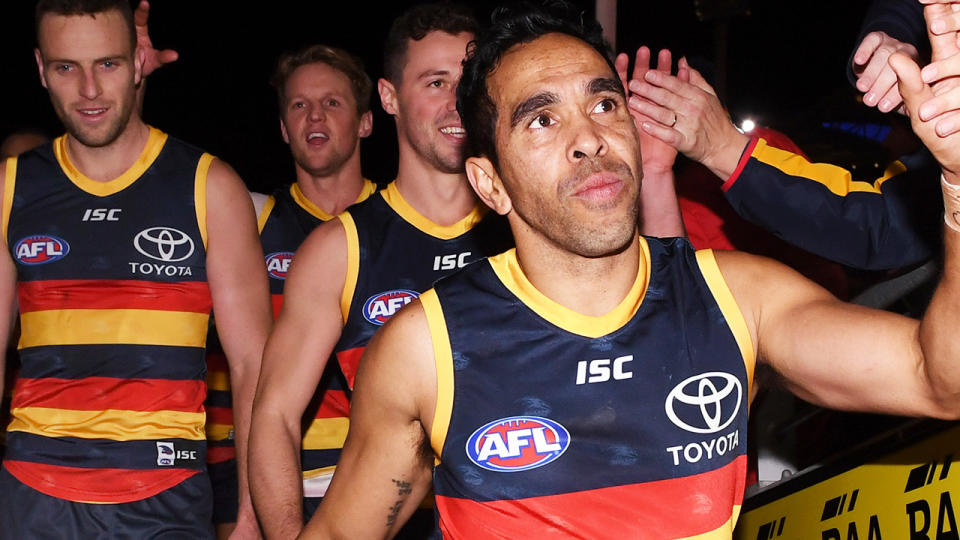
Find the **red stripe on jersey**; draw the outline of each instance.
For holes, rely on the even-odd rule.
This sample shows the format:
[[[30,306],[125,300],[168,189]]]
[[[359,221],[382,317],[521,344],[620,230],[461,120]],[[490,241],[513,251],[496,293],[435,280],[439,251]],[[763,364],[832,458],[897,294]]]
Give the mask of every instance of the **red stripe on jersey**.
[[[731,463],[717,470],[686,477],[548,496],[482,502],[436,495],[441,530],[446,538],[473,539],[506,538],[622,538],[640,536],[655,538],[679,538],[711,532],[723,526],[731,518],[732,506],[742,504],[746,457],[741,455]]]
[[[233,409],[226,407],[207,407],[206,411],[207,411],[206,419],[208,424],[228,425],[233,426]]]
[[[74,410],[96,411],[110,409],[137,411],[175,411],[195,413],[203,411],[202,404],[207,387],[203,381],[188,380],[135,379],[96,377],[77,379],[43,378],[36,379],[20,378],[15,385],[12,408],[37,407]]]
[[[207,282],[175,282],[171,283],[128,280],[48,280],[23,282],[18,283],[19,309],[23,312],[74,309],[135,309],[208,313],[211,309],[212,303]]]
[[[359,363],[366,346],[362,346],[351,349],[337,352],[336,355],[342,371],[347,381],[349,388],[352,390],[354,386],[354,382]]]
[[[283,300],[283,294],[272,294],[271,297],[271,301],[273,312],[274,320],[278,317],[280,312],[282,308]]]
[[[220,463],[236,458],[236,450],[234,446],[218,446],[216,447],[208,447],[206,457],[206,462],[211,464]]]
[[[168,489],[199,473],[201,471],[182,469],[133,470],[125,469],[97,469],[69,467],[11,460],[7,460],[2,464],[12,475],[25,484],[47,495],[73,501],[104,503],[127,503],[150,497]],[[97,491],[90,491],[94,485]]]
[[[316,419],[349,417],[350,409],[350,405],[345,391],[335,390],[327,390],[315,416]]]
[[[721,188],[723,192],[728,191],[737,180],[749,161],[755,148],[759,141],[759,137],[753,136],[750,140],[747,146],[744,150],[732,175],[722,184]]]

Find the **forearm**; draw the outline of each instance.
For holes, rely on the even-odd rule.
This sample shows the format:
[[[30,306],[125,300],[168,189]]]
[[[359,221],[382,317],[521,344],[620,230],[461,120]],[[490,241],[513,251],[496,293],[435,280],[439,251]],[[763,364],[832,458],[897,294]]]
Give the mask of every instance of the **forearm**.
[[[648,236],[659,237],[680,237],[686,235],[678,198],[676,194],[673,169],[645,171],[641,187],[641,233]]]
[[[295,538],[303,526],[302,501],[302,478],[299,454],[301,435],[298,422],[285,422],[280,415],[270,413],[258,407],[253,420],[250,448],[250,478],[253,500],[264,531],[268,538]]]
[[[230,361],[230,373],[233,396],[234,435],[238,473],[238,522],[253,517],[253,506],[250,494],[248,475],[249,438],[253,399],[256,388],[258,372],[251,367],[260,365],[255,359],[242,362]],[[239,369],[238,365],[244,365],[243,369]]]

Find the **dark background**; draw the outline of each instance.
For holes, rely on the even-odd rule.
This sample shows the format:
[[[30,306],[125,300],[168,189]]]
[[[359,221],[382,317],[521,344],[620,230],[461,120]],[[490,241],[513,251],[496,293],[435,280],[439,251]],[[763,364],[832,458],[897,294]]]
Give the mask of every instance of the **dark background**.
[[[181,59],[150,76],[144,112],[147,122],[203,148],[230,162],[253,189],[262,191],[293,180],[293,164],[280,137],[274,93],[268,82],[276,56],[282,51],[317,42],[343,47],[361,56],[374,80],[381,75],[382,41],[393,18],[413,2],[395,2],[388,8],[376,8],[369,2],[284,1],[260,2],[257,9],[239,8],[240,2],[221,0],[153,0],[150,21],[151,34],[157,47],[178,49]],[[802,143],[814,144],[819,137],[817,126],[828,120],[870,113],[855,103],[855,94],[844,73],[868,1],[864,0],[807,0],[802,2],[774,0],[726,0],[725,4],[745,4],[748,9],[704,22],[697,18],[695,0],[657,1],[620,1],[616,49],[633,51],[641,44],[667,48],[700,62],[707,61],[728,69],[709,69],[714,76],[726,73],[725,101],[736,120],[748,117],[785,132]],[[38,126],[58,135],[62,129],[38,80],[33,55],[33,1],[18,0],[5,3],[6,25],[0,35],[3,86],[7,94],[5,111],[0,117],[0,136],[26,126]],[[390,180],[396,172],[395,130],[392,119],[383,113],[374,94],[374,135],[363,143],[364,175],[381,182]],[[487,21],[492,7],[503,2],[470,2],[481,20]],[[593,2],[580,2],[588,14],[593,15]],[[725,61],[716,62],[719,49],[726,48]]]

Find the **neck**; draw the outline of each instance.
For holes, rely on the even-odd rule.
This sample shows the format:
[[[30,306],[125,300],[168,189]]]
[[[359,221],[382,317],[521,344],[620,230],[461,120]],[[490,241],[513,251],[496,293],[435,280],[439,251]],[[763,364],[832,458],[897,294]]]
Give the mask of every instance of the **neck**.
[[[615,253],[599,257],[585,257],[568,252],[542,237],[533,241],[523,241],[530,234],[538,234],[529,229],[521,234],[511,222],[516,240],[518,261],[526,277],[537,290],[558,304],[584,315],[601,316],[610,312],[620,304],[634,285],[638,274],[640,251],[639,240],[636,234],[625,248]]]
[[[66,147],[72,164],[83,174],[94,181],[107,182],[120,176],[132,166],[141,155],[149,137],[149,128],[138,116],[134,115],[130,119],[123,131],[117,138],[106,146],[98,147],[86,146],[69,134],[66,138]]]
[[[416,211],[437,225],[446,226],[452,225],[462,220],[477,206],[477,200],[464,173],[446,173],[439,171],[420,157],[401,137],[398,170],[396,186],[403,197]]]
[[[325,176],[316,176],[311,174],[297,165],[296,170],[297,183],[306,198],[325,212],[331,215],[337,215],[355,202],[361,193],[364,183],[361,171],[359,152],[355,152],[341,168],[332,174]]]

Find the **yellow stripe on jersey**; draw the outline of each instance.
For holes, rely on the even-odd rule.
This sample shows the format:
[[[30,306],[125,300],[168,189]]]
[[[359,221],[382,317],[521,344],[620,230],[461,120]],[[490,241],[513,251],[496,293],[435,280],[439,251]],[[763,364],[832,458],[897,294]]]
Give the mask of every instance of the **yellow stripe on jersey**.
[[[144,148],[138,158],[129,169],[124,172],[117,178],[103,182],[90,179],[77,169],[69,158],[65,135],[54,140],[53,147],[55,156],[66,176],[80,189],[95,196],[108,196],[119,192],[133,184],[153,163],[160,153],[167,139],[167,134],[150,126],[149,136]]]
[[[454,386],[454,378],[452,352],[445,320],[439,300],[434,289],[430,289],[420,295],[419,299],[424,310],[431,336],[437,380],[437,396],[430,438],[432,447],[435,453],[435,462],[439,464],[452,413]]]
[[[206,218],[207,212],[207,178],[210,165],[215,158],[211,154],[204,153],[201,157],[198,163],[195,175],[194,193],[196,214],[199,229],[204,248],[208,246],[207,222]]]
[[[21,314],[21,334],[19,348],[60,345],[117,344],[205,347],[209,314],[205,313],[127,309],[71,309],[28,312]]]
[[[258,232],[262,233],[270,214],[272,211],[276,203],[276,199],[273,195],[266,197],[264,205],[258,216]]]
[[[302,473],[302,478],[306,480],[322,476],[331,475],[335,472],[336,466],[330,466],[304,471]]]
[[[9,221],[13,202],[16,179],[17,161],[17,155],[6,159],[5,179],[4,177],[3,191],[2,210],[0,210],[0,220],[2,220],[2,233],[4,241],[9,244],[9,239],[7,238]]]
[[[880,188],[885,181],[906,171],[906,167],[899,161],[895,161],[888,166],[883,176],[872,183],[853,180],[850,172],[841,167],[825,163],[812,163],[803,157],[799,155],[767,145],[766,140],[760,139],[753,152],[752,156],[759,161],[778,169],[786,174],[804,178],[821,184],[834,194],[841,197],[853,192],[881,193]]]
[[[609,313],[599,316],[585,315],[559,304],[542,293],[526,278],[517,260],[515,248],[487,260],[503,284],[529,308],[552,324],[571,333],[591,338],[598,338],[618,330],[630,321],[639,309],[643,301],[650,278],[650,258],[649,247],[642,236],[639,240],[639,258],[637,276],[634,283],[623,300]]]
[[[739,347],[747,375],[748,391],[747,395],[752,399],[753,395],[753,378],[755,366],[756,353],[746,321],[717,264],[713,250],[705,249],[696,251],[696,258],[702,274],[722,313]]]
[[[359,273],[359,243],[356,225],[351,215],[348,211],[337,216],[344,228],[347,245],[347,265],[345,278],[340,303],[343,322],[346,324],[355,291]]]
[[[303,438],[301,448],[307,450],[338,449],[343,447],[349,428],[349,418],[329,418],[313,419]]]
[[[208,390],[217,391],[231,391],[229,372],[227,371],[207,371],[206,382]]]
[[[228,425],[207,423],[205,427],[206,439],[209,441],[217,442],[231,439],[234,429],[232,425]]]
[[[19,431],[49,437],[74,437],[88,439],[107,439],[117,441],[147,440],[171,438],[178,438],[190,440],[205,440],[204,423],[206,414],[176,411],[134,411],[110,409],[97,411],[73,410],[37,407],[12,408],[11,413],[14,417],[8,427],[8,431]]]
[[[741,508],[741,505],[734,505],[732,511],[730,519],[718,528],[706,533],[682,538],[681,540],[731,540]]]
[[[297,183],[295,183],[290,186],[289,192],[293,200],[304,210],[321,221],[328,221],[334,217],[315,204],[306,197]]]
[[[452,225],[444,226],[436,224],[415,210],[402,196],[396,186],[396,180],[381,191],[381,195],[386,202],[399,216],[422,232],[440,239],[449,240],[460,236],[473,228],[483,217],[489,208],[484,205],[479,204],[474,207],[468,215]]]

